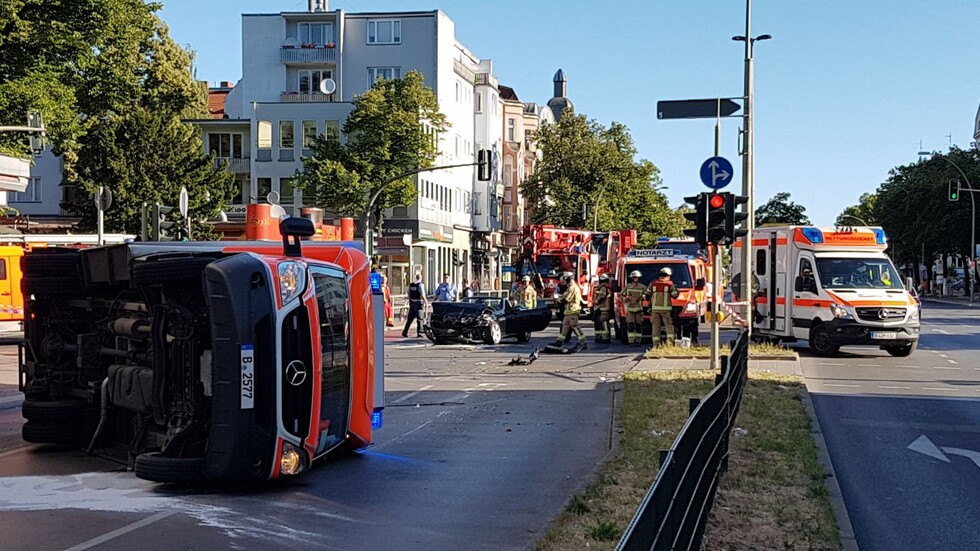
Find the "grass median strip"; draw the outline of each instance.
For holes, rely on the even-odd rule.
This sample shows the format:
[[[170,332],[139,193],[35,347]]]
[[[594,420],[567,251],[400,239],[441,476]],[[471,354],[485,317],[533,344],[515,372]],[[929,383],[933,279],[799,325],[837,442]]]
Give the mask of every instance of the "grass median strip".
[[[839,537],[823,482],[823,472],[810,434],[809,419],[800,399],[800,379],[791,377],[752,373],[732,437],[729,471],[723,474],[705,536],[705,549],[838,549]],[[688,416],[688,398],[705,396],[713,386],[713,372],[686,370],[627,373],[624,382],[624,397],[618,415],[620,438],[617,456],[608,462],[585,492],[574,496],[536,548],[541,551],[576,549],[614,549],[658,473],[659,451],[669,449]]]
[[[706,346],[693,346],[686,348],[672,344],[666,344],[648,350],[643,356],[648,359],[663,358],[677,358],[710,357],[710,348]],[[750,357],[781,357],[792,358],[797,354],[792,350],[777,344],[767,343],[751,343],[749,351]],[[728,352],[727,346],[722,351],[723,355]]]

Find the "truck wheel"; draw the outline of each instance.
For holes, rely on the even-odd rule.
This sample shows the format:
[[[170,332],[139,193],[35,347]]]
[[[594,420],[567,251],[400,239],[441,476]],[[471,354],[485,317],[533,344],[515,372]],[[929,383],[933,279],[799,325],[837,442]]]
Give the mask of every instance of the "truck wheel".
[[[811,328],[809,335],[809,347],[813,353],[819,356],[835,356],[839,351],[839,346],[834,344],[831,340],[828,332],[822,323]]]
[[[204,458],[176,458],[163,456],[158,452],[139,454],[135,461],[134,471],[136,476],[142,479],[158,482],[173,483],[189,482],[201,480],[203,476]]]
[[[67,446],[80,446],[86,443],[81,424],[77,422],[44,423],[31,419],[22,426],[22,436],[25,441],[40,444],[53,444]]]
[[[53,423],[73,422],[80,418],[84,409],[85,402],[78,400],[62,400],[50,401],[27,399],[22,403],[22,415],[28,422],[32,421]]]
[[[907,344],[899,346],[891,346],[883,347],[889,354],[895,357],[906,357],[912,354],[917,348],[917,339]]]
[[[69,249],[52,249],[44,252],[39,251],[30,253],[24,256],[21,264],[24,273],[34,276],[48,277],[69,272],[73,274],[77,272],[80,258],[77,251]]]
[[[214,257],[180,257],[135,263],[132,269],[132,275],[133,281],[140,285],[159,285],[176,283],[195,282],[201,279],[201,275],[206,265],[216,260]]]
[[[490,321],[490,323],[486,329],[485,338],[485,343],[495,345],[500,343],[502,338],[502,334],[500,326],[497,321]]]

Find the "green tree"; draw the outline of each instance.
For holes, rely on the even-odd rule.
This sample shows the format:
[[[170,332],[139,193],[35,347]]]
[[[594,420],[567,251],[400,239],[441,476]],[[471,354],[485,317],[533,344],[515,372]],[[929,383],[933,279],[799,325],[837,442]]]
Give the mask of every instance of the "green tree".
[[[528,204],[533,205],[531,219],[533,223],[548,224],[604,230],[629,228],[638,230],[640,244],[651,244],[657,237],[679,235],[685,219],[669,207],[666,197],[657,189],[661,184],[658,167],[646,159],[635,160],[636,150],[628,130],[624,125],[614,122],[607,128],[593,120],[587,120],[585,115],[566,113],[557,124],[546,125],[539,130],[536,136],[543,155],[534,175],[521,185],[521,191]]]
[[[378,79],[368,91],[354,98],[354,107],[342,129],[347,138],[345,143],[319,137],[312,156],[304,160],[304,170],[297,174],[297,186],[318,205],[336,214],[348,216],[364,216],[369,199],[377,193],[377,198],[372,208],[375,221],[374,231],[380,233],[383,226],[383,210],[395,206],[412,204],[418,196],[414,176],[398,177],[407,173],[432,166],[438,155],[438,141],[449,125],[439,108],[435,95],[425,83],[423,74],[412,70],[402,78],[390,80]]]
[[[81,216],[80,228],[87,230],[95,228],[95,212],[92,199],[100,186],[108,187],[114,196],[112,206],[105,213],[105,226],[107,231],[139,234],[141,225],[141,204],[158,202],[167,206],[177,207],[181,186],[188,189],[189,216],[193,221],[215,217],[235,192],[234,175],[215,163],[213,155],[206,155],[197,130],[182,123],[177,116],[141,108],[132,108],[128,114],[110,118],[91,130],[79,151],[77,180],[80,192],[62,207]],[[196,238],[209,235],[207,225],[191,224]]]
[[[756,209],[755,214],[755,226],[770,225],[807,225],[811,223],[805,212],[805,207],[797,204],[790,200],[790,193],[786,192],[780,192],[762,206]]]
[[[878,219],[876,211],[876,207],[878,196],[876,193],[865,193],[860,196],[858,204],[846,207],[836,220],[834,225],[841,226],[867,225],[873,226],[878,224]]]
[[[203,116],[206,112],[206,88],[194,81],[191,71],[192,55],[175,44],[169,36],[166,26],[155,13],[161,5],[141,0],[0,0],[0,124],[23,124],[28,109],[43,113],[50,142],[58,153],[63,153],[67,181],[73,182],[76,151],[90,128],[135,106],[192,116]],[[10,153],[25,153],[26,137],[13,134],[1,134],[0,150]]]

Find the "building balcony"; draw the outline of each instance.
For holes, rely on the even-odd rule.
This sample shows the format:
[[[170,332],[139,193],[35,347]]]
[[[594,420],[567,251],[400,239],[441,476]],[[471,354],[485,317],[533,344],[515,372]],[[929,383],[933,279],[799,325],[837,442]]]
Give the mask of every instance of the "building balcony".
[[[498,79],[490,73],[477,73],[475,76],[475,85],[484,85],[493,87],[494,89],[498,89]]]
[[[476,73],[459,60],[454,58],[453,63],[454,71],[468,82],[475,82],[476,78]]]
[[[235,174],[250,174],[250,159],[246,157],[242,158],[237,158],[217,157],[214,162],[216,167],[220,167],[221,164],[227,161],[229,163],[228,170]]]
[[[281,47],[281,62],[288,65],[299,65],[314,64],[337,63],[337,48],[331,48],[319,46],[314,48],[292,47]]]
[[[309,93],[302,92],[283,92],[280,96],[280,102],[285,103],[303,103],[326,102],[332,102],[336,101],[335,94]]]

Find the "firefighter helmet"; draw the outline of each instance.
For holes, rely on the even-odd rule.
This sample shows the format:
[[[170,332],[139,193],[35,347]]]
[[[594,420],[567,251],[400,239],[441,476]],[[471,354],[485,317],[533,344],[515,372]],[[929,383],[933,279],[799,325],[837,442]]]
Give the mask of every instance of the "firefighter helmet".
[[[664,267],[660,269],[659,274],[659,275],[664,276],[662,275],[670,276],[672,275],[672,271],[670,267]]]
[[[600,277],[598,278],[600,283],[604,283],[609,281],[609,275],[604,273],[598,276]]]
[[[522,279],[524,283],[525,282],[530,282],[531,280],[530,276],[528,275],[524,275]]]
[[[638,278],[642,277],[642,273],[638,270],[635,270],[630,273],[629,277],[632,278]]]
[[[570,281],[574,278],[574,274],[571,272],[564,272],[562,275],[562,279],[566,281]]]

